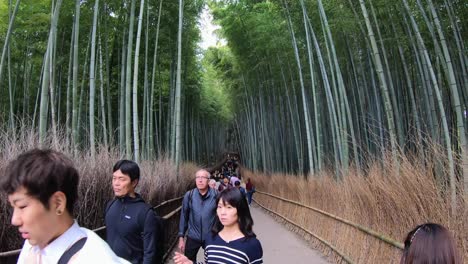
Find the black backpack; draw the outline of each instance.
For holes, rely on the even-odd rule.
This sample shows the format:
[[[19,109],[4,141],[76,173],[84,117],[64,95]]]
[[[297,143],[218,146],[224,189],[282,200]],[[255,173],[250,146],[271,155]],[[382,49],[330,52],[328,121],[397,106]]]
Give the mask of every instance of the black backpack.
[[[138,222],[140,226],[144,226],[145,218],[149,210],[151,210],[155,217],[156,223],[156,228],[155,228],[157,236],[156,241],[155,250],[155,257],[153,263],[156,264],[162,264],[163,262],[163,257],[165,253],[164,246],[165,242],[164,225],[164,219],[157,214],[154,210],[153,207],[149,207],[147,211],[143,214],[140,213],[138,217]]]

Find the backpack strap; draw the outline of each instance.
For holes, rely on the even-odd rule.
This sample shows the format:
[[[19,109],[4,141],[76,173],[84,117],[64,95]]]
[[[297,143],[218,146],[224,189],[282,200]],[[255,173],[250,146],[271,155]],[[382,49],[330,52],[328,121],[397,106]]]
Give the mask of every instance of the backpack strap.
[[[114,200],[109,201],[106,207],[105,212],[105,216],[109,210],[113,204],[114,204],[117,199],[117,198],[112,199]]]
[[[154,214],[156,214],[152,207],[150,206],[148,206],[148,208],[146,210],[142,211],[138,214],[137,223],[138,221],[139,228],[141,228],[141,233],[143,233],[145,225],[146,217],[149,211],[150,211]]]
[[[87,240],[87,237],[83,237],[77,241],[69,248],[63,253],[58,262],[58,264],[67,264],[72,257],[81,249],[82,249]]]
[[[189,218],[190,216],[190,212],[192,208],[192,198],[194,190],[193,188],[191,191],[190,189],[189,195],[189,199],[188,212],[184,214],[184,217],[187,224],[188,225]]]
[[[194,190],[193,188],[190,192],[189,197],[189,209],[192,209],[192,199]]]

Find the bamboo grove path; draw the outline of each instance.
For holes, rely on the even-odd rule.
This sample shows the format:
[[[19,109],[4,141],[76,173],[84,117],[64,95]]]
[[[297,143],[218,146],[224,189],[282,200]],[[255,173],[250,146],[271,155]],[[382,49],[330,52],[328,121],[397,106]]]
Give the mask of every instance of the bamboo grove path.
[[[254,231],[262,244],[263,250],[263,262],[269,264],[281,264],[285,263],[298,264],[318,264],[329,263],[321,256],[320,252],[314,250],[307,246],[307,242],[306,242],[296,234],[290,231],[283,225],[277,222],[256,204],[252,202],[251,213],[254,220]],[[203,256],[201,249],[198,255],[198,261],[203,261]],[[170,264],[174,263],[171,256],[166,263]]]

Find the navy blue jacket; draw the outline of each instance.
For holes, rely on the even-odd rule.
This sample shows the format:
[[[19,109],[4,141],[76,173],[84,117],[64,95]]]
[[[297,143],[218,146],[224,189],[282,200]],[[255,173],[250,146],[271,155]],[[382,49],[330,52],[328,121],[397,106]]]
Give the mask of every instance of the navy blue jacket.
[[[183,238],[188,228],[187,236],[194,240],[203,241],[205,240],[206,236],[210,232],[214,222],[217,206],[216,201],[217,191],[209,187],[207,192],[203,197],[197,188],[194,189],[189,191],[184,195],[180,219],[178,236]]]
[[[156,256],[157,230],[157,220],[151,206],[146,203],[138,193],[134,199],[128,196],[116,198],[108,203],[105,218],[107,242],[113,251],[119,256],[135,264],[138,263],[152,264]]]

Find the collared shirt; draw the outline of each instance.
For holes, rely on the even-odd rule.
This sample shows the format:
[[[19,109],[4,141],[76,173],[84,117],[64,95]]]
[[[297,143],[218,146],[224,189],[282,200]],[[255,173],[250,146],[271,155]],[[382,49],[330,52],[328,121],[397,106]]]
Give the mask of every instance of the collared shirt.
[[[83,237],[87,237],[87,235],[79,226],[75,220],[73,225],[64,233],[49,244],[41,250],[38,245],[33,246],[26,240],[21,251],[17,264],[26,263],[26,258],[30,253],[31,250],[35,254],[40,252],[41,260],[41,264],[56,264],[59,260],[65,251],[69,248],[78,240]]]

